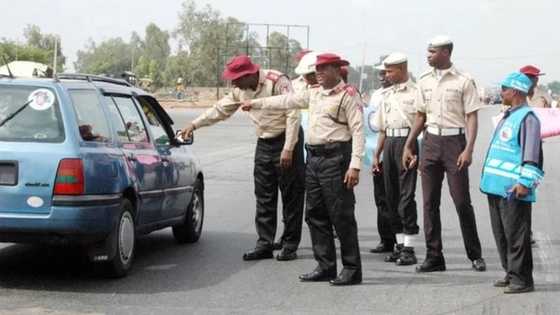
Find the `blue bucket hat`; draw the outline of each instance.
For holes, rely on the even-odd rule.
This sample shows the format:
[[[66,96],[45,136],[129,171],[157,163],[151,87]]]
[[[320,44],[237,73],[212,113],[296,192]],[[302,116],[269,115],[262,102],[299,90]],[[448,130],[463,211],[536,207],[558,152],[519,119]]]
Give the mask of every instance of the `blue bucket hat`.
[[[501,87],[511,88],[522,92],[526,94],[528,93],[533,84],[531,80],[524,74],[520,72],[514,72],[510,74],[501,82]]]

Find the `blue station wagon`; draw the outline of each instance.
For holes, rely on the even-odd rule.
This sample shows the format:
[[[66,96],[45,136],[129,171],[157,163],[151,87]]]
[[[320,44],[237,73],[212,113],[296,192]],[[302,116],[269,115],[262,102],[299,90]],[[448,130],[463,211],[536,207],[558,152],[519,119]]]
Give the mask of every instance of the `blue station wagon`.
[[[118,277],[126,275],[132,266],[136,236],[171,226],[175,239],[180,243],[197,242],[201,234],[204,214],[204,176],[187,143],[175,137],[172,120],[154,97],[122,80],[88,75],[58,75],[55,79],[20,79],[8,77],[0,77],[0,242],[69,243],[83,245],[91,261],[104,264],[109,274]]]

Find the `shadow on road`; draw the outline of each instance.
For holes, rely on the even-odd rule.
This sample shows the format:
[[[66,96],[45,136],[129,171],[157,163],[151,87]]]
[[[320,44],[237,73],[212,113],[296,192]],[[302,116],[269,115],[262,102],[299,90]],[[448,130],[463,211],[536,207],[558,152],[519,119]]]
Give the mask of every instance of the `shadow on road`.
[[[197,244],[180,245],[175,242],[169,229],[138,238],[135,265],[128,277],[120,279],[109,279],[104,277],[99,266],[89,263],[78,248],[51,247],[31,245],[13,245],[0,249],[0,288],[46,291],[105,293],[155,293],[193,290],[215,285],[245,269],[249,268],[254,264],[241,261],[242,253],[254,244],[255,236],[251,234],[220,232],[206,232]]]

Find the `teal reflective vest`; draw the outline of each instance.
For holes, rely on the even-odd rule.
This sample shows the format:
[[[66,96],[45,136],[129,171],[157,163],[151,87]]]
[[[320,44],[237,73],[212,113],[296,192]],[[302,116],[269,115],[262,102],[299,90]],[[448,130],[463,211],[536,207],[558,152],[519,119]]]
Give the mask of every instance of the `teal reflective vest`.
[[[509,116],[505,118],[501,126],[495,131],[487,154],[482,173],[480,188],[483,193],[496,195],[504,198],[508,198],[508,194],[512,187],[517,184],[521,184],[529,189],[529,194],[520,200],[531,202],[535,202],[536,198],[535,190],[538,183],[542,180],[544,173],[538,167],[528,164],[522,165],[522,149],[520,143],[520,131],[522,123],[526,116],[533,111],[525,105],[520,108],[512,112]]]

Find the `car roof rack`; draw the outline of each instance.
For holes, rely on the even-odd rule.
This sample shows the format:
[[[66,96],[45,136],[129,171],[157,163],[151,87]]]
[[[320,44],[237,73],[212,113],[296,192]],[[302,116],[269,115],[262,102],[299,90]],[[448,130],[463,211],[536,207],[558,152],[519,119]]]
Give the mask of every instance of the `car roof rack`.
[[[130,83],[124,80],[95,75],[75,73],[66,74],[68,73],[64,73],[55,75],[55,80],[84,80],[90,82],[103,82],[116,84],[129,87],[134,87]]]

